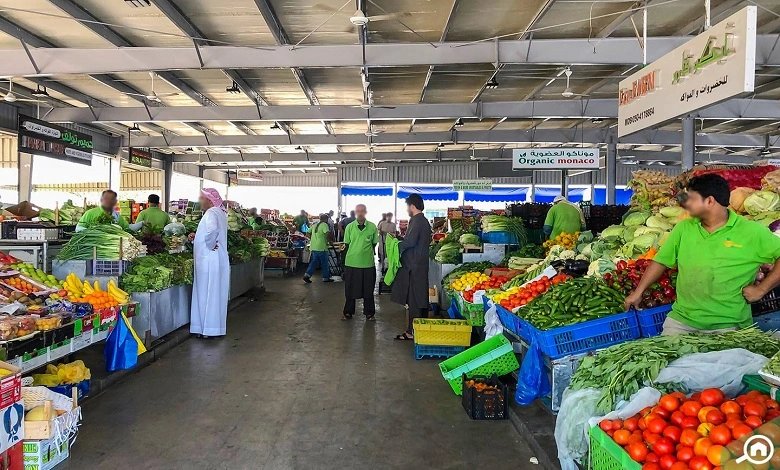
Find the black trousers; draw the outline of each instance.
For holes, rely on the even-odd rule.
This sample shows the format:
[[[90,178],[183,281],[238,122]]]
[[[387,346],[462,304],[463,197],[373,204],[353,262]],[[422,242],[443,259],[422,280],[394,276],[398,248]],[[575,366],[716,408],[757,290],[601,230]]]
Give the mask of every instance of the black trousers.
[[[374,297],[372,292],[372,295],[363,298],[363,312],[365,316],[371,316],[375,315],[375,302]],[[355,315],[356,309],[356,299],[347,299],[345,302],[344,309],[343,311],[344,315]]]
[[[413,309],[408,309],[408,327],[406,331],[411,334],[413,333],[413,320],[416,318],[427,318],[428,314],[428,309],[419,309],[417,312]]]

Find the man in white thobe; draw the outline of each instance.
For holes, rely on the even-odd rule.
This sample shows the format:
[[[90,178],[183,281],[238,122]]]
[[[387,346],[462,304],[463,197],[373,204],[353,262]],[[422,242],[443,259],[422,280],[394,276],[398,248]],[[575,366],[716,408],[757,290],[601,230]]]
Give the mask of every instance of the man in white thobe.
[[[194,265],[194,277],[191,310],[191,320],[190,331],[197,336],[204,338],[226,335],[226,322],[229,288],[230,269],[227,248],[227,218],[222,199],[214,188],[204,188],[199,199],[201,208],[204,212],[195,234],[193,243]]]

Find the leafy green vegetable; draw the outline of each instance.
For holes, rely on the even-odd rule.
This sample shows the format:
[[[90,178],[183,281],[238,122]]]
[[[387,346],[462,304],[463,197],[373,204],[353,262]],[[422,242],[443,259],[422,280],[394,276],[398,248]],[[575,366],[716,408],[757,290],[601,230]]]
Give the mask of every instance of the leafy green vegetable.
[[[506,266],[510,258],[514,257],[521,258],[544,258],[545,256],[544,248],[540,245],[532,244],[526,244],[521,248],[513,252],[508,253],[504,258],[501,263],[501,265]]]
[[[192,284],[194,276],[194,261],[191,253],[170,254],[165,253],[148,256],[138,258],[132,262],[126,273],[121,276],[120,283],[123,289],[129,292],[136,292],[159,291],[175,285],[187,285]]]

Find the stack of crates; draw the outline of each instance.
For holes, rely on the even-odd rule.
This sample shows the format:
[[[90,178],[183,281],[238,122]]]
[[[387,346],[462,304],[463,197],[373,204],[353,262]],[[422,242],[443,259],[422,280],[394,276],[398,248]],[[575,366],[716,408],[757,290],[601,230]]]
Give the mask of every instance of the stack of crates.
[[[431,319],[419,318],[413,320],[414,340],[415,344],[414,351],[415,359],[419,360],[425,358],[449,358],[465,350],[471,343],[472,326],[465,320]]]
[[[118,206],[119,210],[118,211],[120,216],[128,223],[132,223],[132,209],[135,201],[130,199],[128,200],[123,200],[119,201]]]

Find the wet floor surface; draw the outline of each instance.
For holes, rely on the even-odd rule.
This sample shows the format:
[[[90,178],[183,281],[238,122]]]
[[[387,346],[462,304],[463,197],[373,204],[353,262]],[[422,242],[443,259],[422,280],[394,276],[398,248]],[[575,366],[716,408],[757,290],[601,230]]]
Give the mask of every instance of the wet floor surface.
[[[413,469],[532,468],[530,450],[508,421],[471,421],[438,370],[437,360],[414,361],[411,344],[391,339],[404,328],[404,308],[390,302],[389,295],[378,296],[376,323],[366,323],[360,315],[350,322],[340,321],[344,284],[303,283],[299,278],[271,278],[266,281],[267,292],[259,301],[247,303],[228,314],[228,335],[222,339],[186,341],[158,360],[85,404],[83,424],[69,460],[58,469]]]

